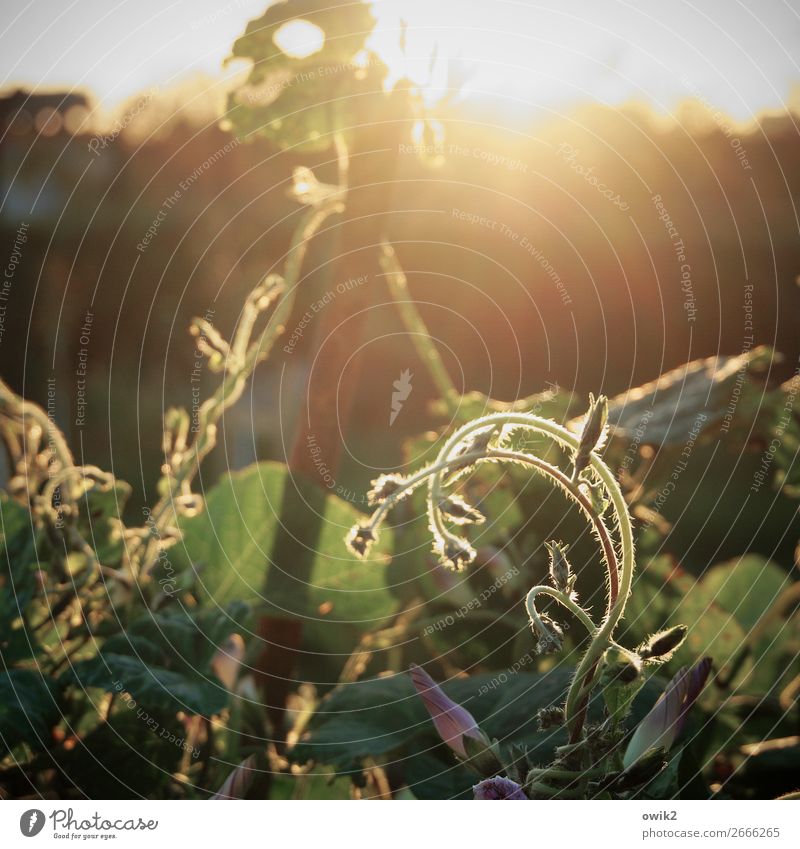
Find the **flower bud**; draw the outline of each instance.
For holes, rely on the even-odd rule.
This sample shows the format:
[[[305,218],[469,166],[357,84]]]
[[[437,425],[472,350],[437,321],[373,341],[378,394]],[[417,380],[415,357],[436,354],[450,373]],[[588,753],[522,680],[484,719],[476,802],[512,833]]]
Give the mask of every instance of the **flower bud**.
[[[476,552],[466,540],[459,538],[448,538],[444,545],[441,564],[456,571],[460,571],[475,560]]]
[[[494,746],[488,744],[483,740],[468,735],[462,738],[467,757],[466,763],[480,774],[490,777],[503,769],[503,765],[500,760]]]
[[[665,658],[677,649],[683,642],[686,636],[688,629],[685,625],[678,625],[662,631],[650,637],[639,649],[639,655],[644,659],[660,659]]]
[[[456,524],[464,524],[473,523],[478,524],[484,522],[486,518],[482,512],[454,494],[440,500],[439,508],[450,520]]]
[[[214,800],[231,799],[241,799],[245,798],[259,772],[256,768],[256,755],[250,755],[233,770],[215,795],[210,798]]]
[[[554,588],[572,597],[576,577],[566,556],[568,546],[555,541],[545,543],[550,558],[549,571],[551,582]]]
[[[497,777],[486,779],[473,787],[474,799],[479,800],[527,800],[528,798],[519,784],[507,778],[497,776]]]
[[[540,731],[544,731],[556,727],[561,727],[564,723],[564,711],[562,707],[554,706],[549,706],[538,711],[536,715],[537,724]]]
[[[610,502],[606,496],[606,492],[602,482],[587,480],[588,473],[580,480],[579,489],[590,502],[593,510],[597,516],[602,516],[608,508]]]
[[[466,761],[468,754],[465,745],[466,736],[488,747],[490,742],[479,728],[473,716],[464,708],[449,698],[425,671],[415,664],[411,664],[410,677],[417,692],[422,699],[440,737],[456,754]]]
[[[368,493],[368,502],[370,506],[377,506],[381,504],[388,498],[401,490],[406,482],[402,476],[395,474],[390,474],[386,475],[381,475],[372,482],[372,488]]]
[[[604,654],[604,665],[601,680],[603,686],[616,683],[625,684],[630,684],[637,680],[641,673],[642,662],[639,656],[620,647],[611,646]]]
[[[346,540],[347,547],[356,554],[361,557],[365,557],[372,543],[377,540],[377,536],[369,526],[356,525],[351,530]]]
[[[687,719],[688,713],[704,686],[711,669],[711,658],[705,658],[690,669],[686,667],[682,668],[673,678],[658,701],[636,728],[629,742],[623,758],[623,765],[627,769],[646,754],[650,749],[659,748],[669,749],[684,729]]]
[[[465,445],[462,453],[471,453],[485,451],[494,437],[500,434],[502,426],[495,424],[472,435],[469,440]]]
[[[579,475],[587,466],[592,452],[602,447],[605,441],[607,430],[608,404],[607,399],[603,394],[596,399],[590,392],[589,401],[589,408],[585,417],[580,443],[574,458],[573,480],[577,480]]]
[[[303,204],[315,207],[320,206],[324,203],[340,200],[342,196],[342,191],[339,186],[320,182],[309,168],[302,166],[296,166],[293,172],[293,183],[288,193],[290,197]]]
[[[537,653],[542,654],[548,654],[555,653],[561,650],[563,646],[564,634],[564,628],[545,614],[539,614],[539,621],[533,620],[531,622],[534,632],[538,638],[536,649]]]

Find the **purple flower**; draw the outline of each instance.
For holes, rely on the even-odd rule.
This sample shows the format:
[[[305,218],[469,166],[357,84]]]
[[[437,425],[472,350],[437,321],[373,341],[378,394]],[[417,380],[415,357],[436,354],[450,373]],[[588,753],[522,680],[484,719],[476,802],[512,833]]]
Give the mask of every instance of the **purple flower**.
[[[628,768],[650,749],[657,748],[669,749],[682,732],[687,721],[688,713],[704,686],[711,670],[712,658],[704,658],[691,668],[684,667],[678,671],[652,709],[636,728],[626,750],[623,760],[624,768]]]
[[[410,676],[415,687],[426,707],[442,740],[462,758],[468,759],[463,737],[471,737],[488,746],[490,742],[479,729],[475,720],[469,712],[448,697],[444,693],[428,674],[419,666],[412,664],[410,668]]]
[[[255,755],[250,755],[233,770],[215,795],[210,798],[213,800],[244,799],[252,784],[257,774]]]
[[[212,658],[211,665],[213,672],[226,688],[231,692],[235,689],[240,669],[245,653],[245,645],[242,637],[237,632],[227,638],[217,650]]]
[[[509,779],[500,776],[484,780],[473,787],[474,799],[479,800],[527,800],[528,798],[523,791],[522,786]]]

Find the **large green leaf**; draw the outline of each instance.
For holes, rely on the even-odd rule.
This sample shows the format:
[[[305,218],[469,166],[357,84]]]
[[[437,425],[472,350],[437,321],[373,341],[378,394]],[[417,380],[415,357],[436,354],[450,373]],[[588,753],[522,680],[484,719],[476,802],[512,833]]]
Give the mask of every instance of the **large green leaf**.
[[[121,517],[132,490],[129,483],[116,479],[111,482],[92,487],[80,501],[81,510],[78,525],[83,537],[91,542],[101,563],[117,563],[123,552],[123,545]]]
[[[290,0],[271,4],[262,16],[249,22],[245,32],[234,44],[231,59],[251,60],[252,66],[246,82],[229,96],[227,116],[239,136],[261,135],[283,148],[310,149],[330,147],[334,130],[356,125],[358,121],[348,120],[348,114],[354,109],[367,76],[377,77],[378,87],[385,71],[376,56],[369,54],[369,61],[363,69],[356,64],[356,57],[364,48],[375,22],[368,4],[359,2],[332,2],[320,3],[316,0]],[[320,50],[303,57],[289,55],[277,46],[275,38],[283,27],[301,22],[320,28],[325,38]],[[372,78],[369,86],[374,89],[377,82]]]
[[[716,565],[705,574],[698,588],[699,592],[729,613],[742,628],[741,639],[737,654],[747,651],[736,677],[739,689],[747,692],[777,695],[785,684],[800,672],[797,651],[797,630],[792,620],[769,612],[773,605],[792,582],[792,577],[776,564],[757,555],[747,555],[741,558]]]
[[[719,669],[743,646],[745,631],[734,615],[719,604],[715,595],[666,557],[658,557],[646,563],[636,576],[633,592],[626,610],[626,631],[623,636],[626,642],[641,641],[662,628],[680,624],[688,626],[687,638],[675,654],[670,669],[676,669],[681,665],[695,663],[701,656],[710,655]]]
[[[409,750],[407,757],[403,761],[403,780],[416,799],[428,800],[457,799],[472,799],[472,787],[480,780],[476,775],[451,757],[443,757],[441,752],[432,752],[429,746],[424,741]]]
[[[765,693],[785,676],[790,677],[795,663],[790,638],[791,626],[779,617],[760,623],[758,645],[752,645],[753,629],[790,582],[790,577],[779,566],[756,555],[746,555],[740,558],[713,566],[698,581],[665,557],[656,558],[644,564],[636,575],[633,592],[626,610],[626,642],[637,641],[666,626],[684,624],[689,628],[686,641],[676,654],[670,668],[693,663],[701,656],[710,655],[719,671],[738,658],[742,661],[733,667],[737,670],[737,681],[749,691]],[[741,655],[746,648],[750,653]]]
[[[658,379],[627,391],[610,400],[608,418],[615,436],[626,438],[637,437],[641,443],[655,445],[685,444],[691,431],[699,433],[723,418],[733,397],[733,388],[741,382],[740,393],[749,388],[748,374],[757,371],[771,360],[772,352],[762,347],[738,356],[719,356],[693,361],[663,374]]]
[[[84,687],[100,687],[109,692],[126,693],[137,703],[148,708],[174,712],[178,710],[205,715],[218,714],[228,703],[228,692],[211,671],[212,658],[227,636],[237,629],[244,618],[246,609],[243,604],[231,604],[227,610],[209,609],[197,613],[181,610],[146,615],[134,621],[127,630],[108,639],[95,658],[79,661],[65,676],[65,682],[75,682]]]
[[[459,397],[457,410],[452,416],[451,428],[491,413],[505,411],[529,412],[539,416],[560,421],[565,419],[576,399],[574,395],[560,389],[556,385],[547,390],[521,398],[512,402],[497,401],[477,391],[471,391]],[[443,401],[433,401],[432,410],[446,421],[451,420],[451,414]]]
[[[347,550],[344,539],[350,528],[363,516],[349,504],[331,494],[326,500],[323,526],[316,547],[316,557],[309,586],[289,584],[282,596],[264,599],[262,595],[268,568],[279,568],[269,562],[278,526],[287,475],[286,467],[277,463],[260,463],[226,476],[208,493],[205,512],[183,522],[184,540],[169,551],[178,570],[196,569],[199,595],[220,604],[239,599],[255,604],[268,604],[273,610],[305,620],[309,632],[328,641],[335,638],[334,628],[353,626],[359,631],[374,628],[397,609],[397,602],[386,586],[387,551],[391,542],[391,532],[385,529],[367,561],[359,561]],[[292,479],[290,484],[309,496],[318,485],[299,479]]]
[[[732,613],[743,628],[750,630],[776,600],[783,590],[789,586],[790,579],[784,570],[775,564],[757,555],[746,555],[738,559],[716,565],[705,573],[700,584],[700,590],[722,608]]]

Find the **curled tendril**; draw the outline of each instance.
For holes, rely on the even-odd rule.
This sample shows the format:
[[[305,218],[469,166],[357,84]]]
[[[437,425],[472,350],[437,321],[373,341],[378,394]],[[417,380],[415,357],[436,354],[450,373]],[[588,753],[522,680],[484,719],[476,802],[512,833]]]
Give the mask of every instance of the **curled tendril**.
[[[422,485],[427,483],[427,510],[434,551],[451,569],[462,570],[475,559],[475,551],[469,541],[451,528],[485,520],[483,514],[450,489],[472,470],[485,463],[513,463],[540,473],[582,509],[598,540],[608,576],[608,602],[605,616],[598,624],[578,602],[574,588],[576,577],[566,557],[566,547],[557,542],[549,543],[551,586],[535,586],[530,591],[525,602],[540,652],[558,650],[563,642],[564,626],[536,608],[540,596],[551,598],[579,620],[590,636],[590,643],[576,671],[563,711],[572,744],[580,742],[589,694],[597,682],[606,649],[612,644],[614,630],[622,617],[632,582],[634,566],[633,532],[625,501],[614,474],[597,453],[607,434],[607,400],[602,396],[592,399],[579,436],[551,420],[525,412],[509,411],[494,413],[465,424],[447,439],[434,462],[410,476],[384,475],[374,481],[369,500],[376,508],[367,522],[353,529],[346,542],[358,556],[364,556],[391,508]],[[537,445],[540,437],[547,437],[572,455],[571,474],[541,458],[527,447]]]

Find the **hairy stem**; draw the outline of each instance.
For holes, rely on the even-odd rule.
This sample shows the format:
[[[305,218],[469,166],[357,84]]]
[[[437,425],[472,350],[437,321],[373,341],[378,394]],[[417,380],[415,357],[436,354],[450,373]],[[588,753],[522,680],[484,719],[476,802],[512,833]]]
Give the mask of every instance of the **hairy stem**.
[[[565,703],[565,719],[572,743],[581,739],[586,705],[594,682],[599,661],[612,639],[614,631],[623,614],[632,583],[635,565],[633,531],[625,500],[614,474],[596,453],[591,452],[588,463],[602,483],[610,499],[618,524],[621,552],[621,560],[618,573],[618,591],[614,599],[609,598],[608,613],[592,640],[574,675]],[[492,426],[513,425],[522,426],[545,435],[574,452],[580,447],[580,438],[555,422],[528,413],[504,412],[489,415],[463,426],[449,438],[439,455],[439,461],[446,459],[472,432],[485,430]],[[438,503],[441,492],[441,472],[437,472],[429,480],[431,503]],[[611,576],[616,559],[608,564]],[[575,498],[572,486],[566,489]],[[530,455],[524,455],[530,463]]]
[[[532,587],[526,598],[526,608],[531,619],[538,624],[543,630],[547,627],[542,623],[535,605],[535,598],[539,595],[546,595],[554,599],[580,620],[592,638],[597,634],[597,627],[588,614],[583,608],[564,593],[552,587],[545,585]]]
[[[451,471],[461,466],[469,465],[484,459],[486,455],[484,451],[477,451],[459,456],[456,460],[445,460],[431,464],[410,477],[405,481],[401,489],[389,497],[378,506],[371,516],[369,526],[374,529],[379,525],[388,511],[434,474],[443,471]]]
[[[607,615],[617,599],[619,591],[619,566],[614,544],[607,527],[590,502],[569,477],[556,467],[537,457],[519,452],[491,449],[489,456],[530,465],[553,480],[576,501],[592,524],[601,544],[607,568],[607,575],[609,586]]]

